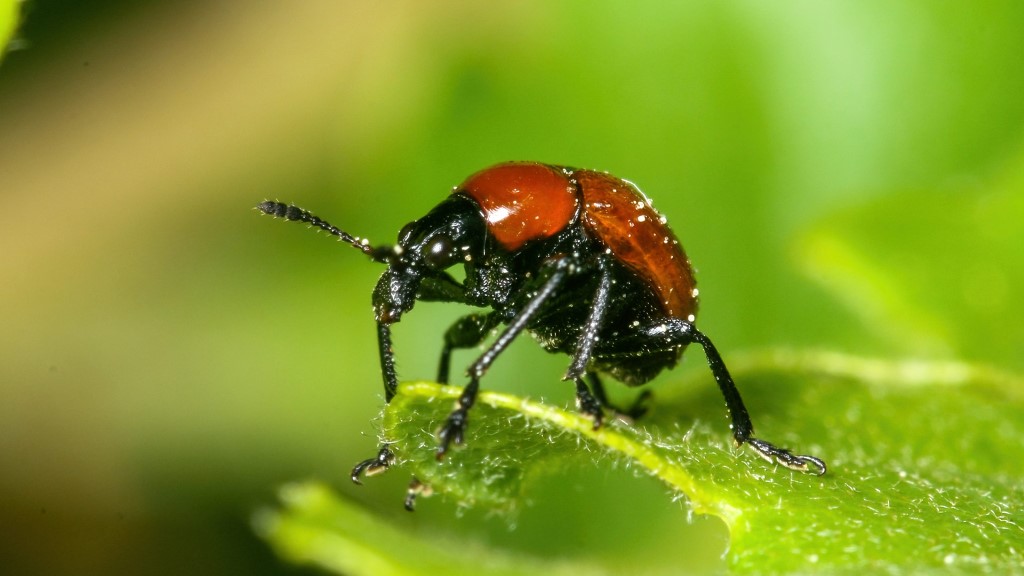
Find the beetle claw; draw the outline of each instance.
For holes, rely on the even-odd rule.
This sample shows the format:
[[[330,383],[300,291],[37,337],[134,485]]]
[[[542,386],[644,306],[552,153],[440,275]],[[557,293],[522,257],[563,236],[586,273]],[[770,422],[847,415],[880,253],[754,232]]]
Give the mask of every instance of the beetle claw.
[[[615,413],[617,417],[631,423],[643,417],[649,410],[649,403],[653,395],[651,390],[647,389],[641,392],[632,403],[627,406],[622,407],[614,406],[609,406]]]
[[[466,410],[460,408],[451,413],[445,423],[439,431],[437,435],[439,442],[436,454],[437,460],[442,460],[447,452],[451,444],[460,445],[464,442],[464,434],[468,421]]]
[[[428,497],[432,495],[433,491],[430,485],[423,483],[418,478],[413,477],[408,487],[406,497],[404,501],[404,506],[407,511],[411,512],[415,511],[415,502],[418,496]]]
[[[363,475],[368,476],[372,476],[386,471],[394,461],[394,455],[390,450],[388,445],[383,445],[380,449],[377,455],[373,458],[367,459],[360,462],[352,469],[350,477],[353,482],[358,485],[362,485],[361,478]]]
[[[827,472],[827,467],[824,461],[814,456],[794,454],[787,449],[777,447],[770,443],[756,438],[749,438],[745,442],[763,458],[771,462],[775,462],[793,470],[812,473],[819,476],[823,475]]]
[[[578,410],[585,416],[591,419],[593,423],[593,429],[597,431],[603,424],[604,415],[601,402],[594,396],[590,392],[587,388],[582,379],[576,377],[577,393],[576,402]]]

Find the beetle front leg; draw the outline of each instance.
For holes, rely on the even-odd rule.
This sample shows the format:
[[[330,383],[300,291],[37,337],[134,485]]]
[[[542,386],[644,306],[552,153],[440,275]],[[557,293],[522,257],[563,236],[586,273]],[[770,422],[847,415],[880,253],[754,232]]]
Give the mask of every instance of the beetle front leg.
[[[472,377],[470,381],[466,386],[456,403],[456,408],[450,414],[437,435],[439,443],[436,453],[436,459],[441,460],[447,452],[451,444],[459,445],[463,443],[465,431],[468,423],[468,411],[474,405],[479,388],[479,377]]]
[[[394,355],[391,342],[390,325],[378,322],[378,341],[382,373],[384,382],[385,400],[389,403],[394,396],[397,389],[397,375],[394,362]],[[355,465],[350,474],[351,480],[356,484],[361,484],[362,475],[370,476],[385,472],[394,461],[394,455],[386,442],[380,448],[376,456],[362,461]]]
[[[372,476],[384,472],[390,467],[394,460],[394,455],[391,451],[388,444],[384,444],[375,457],[361,461],[351,470],[350,477],[353,483],[360,485],[362,476]]]
[[[391,340],[390,325],[382,322],[378,322],[378,341],[379,355],[384,387],[385,396],[385,400],[388,404],[394,396],[397,390],[397,375],[395,367],[394,356]]]

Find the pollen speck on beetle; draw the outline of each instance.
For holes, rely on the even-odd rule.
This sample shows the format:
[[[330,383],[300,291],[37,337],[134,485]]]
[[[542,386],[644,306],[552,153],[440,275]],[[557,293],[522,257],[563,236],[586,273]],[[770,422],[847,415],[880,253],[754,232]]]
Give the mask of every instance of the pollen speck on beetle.
[[[637,221],[640,222],[645,222],[646,220],[646,215],[645,215],[642,214],[637,217]]]

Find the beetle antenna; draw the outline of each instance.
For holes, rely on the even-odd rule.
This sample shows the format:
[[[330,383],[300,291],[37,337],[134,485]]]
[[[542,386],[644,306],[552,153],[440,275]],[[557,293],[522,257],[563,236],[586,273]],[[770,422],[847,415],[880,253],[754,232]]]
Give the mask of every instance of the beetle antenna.
[[[347,233],[308,211],[294,205],[290,205],[275,201],[266,200],[255,207],[265,214],[286,220],[302,222],[325,231],[335,236],[363,252],[377,262],[390,263],[397,255],[393,246],[372,247],[366,239],[359,238]]]

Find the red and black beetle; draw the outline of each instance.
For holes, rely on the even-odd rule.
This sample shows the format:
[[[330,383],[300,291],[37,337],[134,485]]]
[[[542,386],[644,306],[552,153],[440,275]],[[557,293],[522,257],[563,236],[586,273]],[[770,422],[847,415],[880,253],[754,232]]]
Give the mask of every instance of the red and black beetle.
[[[331,233],[387,266],[373,293],[386,401],[391,401],[398,385],[389,330],[418,300],[456,302],[490,309],[460,318],[445,333],[437,380],[447,382],[452,351],[477,346],[498,326],[506,327],[467,370],[469,381],[438,434],[437,458],[442,458],[452,444],[462,444],[481,378],[493,362],[521,332],[530,331],[547,351],[566,353],[572,359],[563,379],[575,382],[578,408],[600,426],[607,401],[598,373],[607,374],[630,386],[643,385],[664,369],[675,367],[688,343],[702,346],[731,416],[733,438],[738,445],[747,444],[763,457],[793,469],[824,473],[827,465],[815,456],[798,455],[753,436],[752,422],[725,364],[711,341],[694,326],[698,295],[691,265],[676,237],[636,185],[606,173],[528,162],[501,163],[473,174],[428,214],[402,228],[397,245],[374,247],[299,208],[268,200],[257,207],[268,215],[310,224]],[[394,458],[386,444],[374,458],[358,463],[352,471],[352,480],[359,483],[361,474],[384,471]],[[459,283],[445,270],[460,263],[465,269],[465,281]]]

